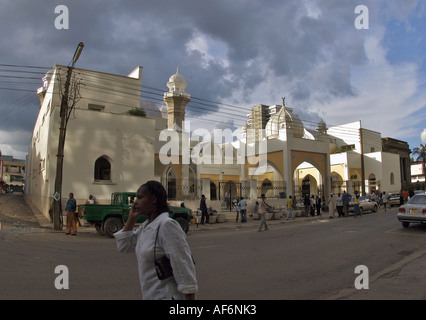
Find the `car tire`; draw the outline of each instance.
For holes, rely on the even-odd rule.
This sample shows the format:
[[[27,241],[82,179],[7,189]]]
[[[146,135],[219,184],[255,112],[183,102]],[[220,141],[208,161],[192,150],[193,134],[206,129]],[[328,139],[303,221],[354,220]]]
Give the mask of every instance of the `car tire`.
[[[402,226],[405,228],[408,228],[410,224],[410,222],[402,222]]]
[[[121,219],[119,218],[108,218],[104,223],[103,229],[105,233],[108,237],[113,238],[115,233],[122,229],[124,225]]]

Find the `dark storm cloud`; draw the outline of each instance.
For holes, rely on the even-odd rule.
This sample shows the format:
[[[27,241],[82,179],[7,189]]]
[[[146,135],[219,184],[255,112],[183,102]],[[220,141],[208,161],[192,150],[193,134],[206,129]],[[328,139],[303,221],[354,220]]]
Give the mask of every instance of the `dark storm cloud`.
[[[273,95],[270,99],[276,103],[281,101],[281,96],[291,97],[296,110],[298,103],[305,109],[309,107],[309,100],[313,94],[320,92],[323,99],[335,96],[348,96],[356,94],[351,86],[351,67],[365,62],[363,35],[353,28],[355,1],[328,0],[324,1],[303,1],[297,0],[279,1],[241,0],[231,1],[225,0],[207,1],[191,0],[169,1],[135,1],[131,0],[111,1],[90,0],[59,1],[0,0],[0,62],[24,65],[50,66],[69,63],[77,45],[81,40],[86,44],[77,66],[83,68],[126,75],[138,65],[144,66],[142,84],[165,90],[168,77],[175,72],[177,66],[188,82],[187,91],[196,97],[235,104],[252,105],[269,102],[252,99],[251,93],[268,81],[269,77],[274,77],[281,82],[265,87],[264,96]],[[212,42],[223,46],[223,57],[206,60],[205,53],[195,50],[188,50],[188,44],[198,35],[209,38]],[[22,115],[16,115],[9,124],[26,131],[30,135],[32,128],[27,122],[34,122],[38,107],[37,100],[27,107],[31,110],[26,121],[22,122]],[[54,24],[57,15],[53,12],[57,5],[66,5],[69,9],[70,30],[56,30]],[[8,96],[19,98],[23,93],[7,92]],[[210,107],[211,111],[216,111],[218,107]],[[209,48],[211,55],[216,48]],[[41,81],[33,89],[41,85]]]

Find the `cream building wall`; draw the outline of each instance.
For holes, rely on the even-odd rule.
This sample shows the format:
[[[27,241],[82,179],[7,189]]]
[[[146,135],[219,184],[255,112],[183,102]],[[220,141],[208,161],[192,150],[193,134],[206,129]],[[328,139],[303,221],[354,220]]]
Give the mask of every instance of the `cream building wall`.
[[[62,201],[64,206],[70,192],[73,192],[78,203],[84,203],[91,193],[101,203],[109,203],[112,191],[135,191],[144,182],[154,178],[154,163],[152,159],[154,152],[156,119],[126,115],[127,111],[139,107],[140,103],[141,73],[143,68],[137,67],[128,77],[80,69],[75,69],[73,73],[73,82],[80,81],[80,99],[71,115],[68,123],[64,154]],[[39,92],[41,99],[40,111],[34,127],[28,158],[26,197],[34,209],[49,218],[49,211],[51,207],[55,180],[60,117],[59,118],[60,104],[59,86],[66,81],[58,82],[58,76],[65,77],[64,66],[56,66],[51,78]],[[107,159],[111,166],[110,178],[106,180],[95,180],[95,162],[101,157]]]

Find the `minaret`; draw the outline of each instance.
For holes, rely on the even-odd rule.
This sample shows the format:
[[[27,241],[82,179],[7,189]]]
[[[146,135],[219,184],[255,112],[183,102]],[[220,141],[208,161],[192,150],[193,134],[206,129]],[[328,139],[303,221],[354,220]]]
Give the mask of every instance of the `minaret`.
[[[187,84],[184,77],[179,74],[179,70],[177,67],[177,72],[169,78],[167,85],[170,91],[164,93],[163,101],[167,106],[168,129],[174,129],[182,132],[182,126],[185,116],[185,108],[187,104],[190,100],[190,94],[186,93],[185,90]]]

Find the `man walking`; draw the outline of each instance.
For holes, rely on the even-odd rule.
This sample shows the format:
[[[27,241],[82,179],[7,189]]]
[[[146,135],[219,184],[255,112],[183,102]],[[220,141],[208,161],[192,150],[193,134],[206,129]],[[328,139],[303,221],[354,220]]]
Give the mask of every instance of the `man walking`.
[[[291,215],[292,219],[294,219],[295,218],[292,211],[293,207],[293,200],[291,194],[287,200],[287,211],[286,220],[288,220]]]
[[[259,205],[258,212],[260,216],[261,223],[259,227],[259,232],[262,231],[262,227],[264,226],[265,227],[265,231],[269,230],[268,226],[266,222],[266,218],[265,216],[267,207],[270,208],[270,207],[265,201],[265,194],[263,194],[262,193],[261,198]]]
[[[202,194],[200,202],[200,208],[202,215],[201,220],[201,224],[204,224],[204,222],[208,224],[209,224],[209,217],[206,203],[206,199],[204,194]]]
[[[349,204],[351,197],[349,194],[344,191],[343,190],[342,200],[343,204],[343,208],[344,216],[348,216],[349,214]]]
[[[66,204],[66,208],[65,209],[67,213],[67,221],[66,234],[68,235],[70,234],[74,236],[77,234],[76,218],[75,214],[76,208],[76,201],[74,198],[73,192],[69,194],[69,199]]]
[[[242,196],[239,203],[241,216],[241,221],[242,223],[246,223],[247,221],[246,211],[247,209],[247,203],[246,201]]]

